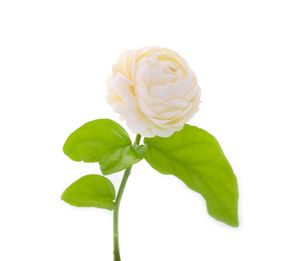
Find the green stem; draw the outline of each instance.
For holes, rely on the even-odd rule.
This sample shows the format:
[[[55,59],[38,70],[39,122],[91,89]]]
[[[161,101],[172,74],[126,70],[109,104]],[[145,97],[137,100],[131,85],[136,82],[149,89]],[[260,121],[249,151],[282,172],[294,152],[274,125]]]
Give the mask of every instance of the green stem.
[[[120,256],[119,241],[118,219],[119,215],[119,209],[122,196],[128,179],[131,171],[132,166],[131,166],[127,168],[126,167],[123,178],[121,182],[119,190],[117,196],[115,204],[114,212],[113,225],[113,229],[114,249],[114,261],[119,261],[121,260]],[[139,135],[138,133],[135,140],[135,144],[139,144],[141,137],[140,133]]]

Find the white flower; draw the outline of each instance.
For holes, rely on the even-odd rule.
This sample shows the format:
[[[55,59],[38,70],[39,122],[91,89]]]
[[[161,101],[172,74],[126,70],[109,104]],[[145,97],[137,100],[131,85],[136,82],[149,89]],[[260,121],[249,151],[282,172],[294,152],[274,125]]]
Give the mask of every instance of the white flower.
[[[129,50],[122,53],[117,62],[113,67],[112,76],[107,79],[108,91],[107,100],[115,112],[119,113],[122,120],[125,120],[128,126],[133,132],[138,133],[145,137],[151,137],[155,136],[168,137],[183,127],[184,123],[191,119],[198,109],[200,98],[200,90],[194,73],[189,67],[186,61],[173,51],[165,48],[150,47],[139,49]]]

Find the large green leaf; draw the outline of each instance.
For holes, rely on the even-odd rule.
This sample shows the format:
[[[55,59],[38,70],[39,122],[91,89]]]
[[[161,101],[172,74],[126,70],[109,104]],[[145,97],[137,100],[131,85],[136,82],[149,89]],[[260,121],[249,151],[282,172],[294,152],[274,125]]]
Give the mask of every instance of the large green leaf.
[[[82,207],[92,207],[103,208],[111,210],[114,208],[115,190],[113,184],[106,178],[102,176],[94,174],[90,174],[82,177],[69,186],[64,192],[61,197],[61,199],[73,206]]]
[[[173,174],[185,183],[191,189],[199,193],[205,198],[209,214],[216,219],[234,227],[238,226],[238,188],[236,178],[229,163],[223,153],[218,141],[211,135],[202,129],[192,126],[186,124],[182,130],[173,134],[171,137],[165,138],[159,137],[149,138],[145,138],[144,142],[146,146],[145,158],[154,169],[164,174]]]
[[[76,130],[69,136],[64,145],[63,150],[65,154],[75,161],[94,162],[100,162],[101,168],[104,174],[109,174],[120,171],[137,162],[143,158],[139,154],[135,152],[130,139],[126,131],[117,123],[108,119],[98,119],[85,124]]]

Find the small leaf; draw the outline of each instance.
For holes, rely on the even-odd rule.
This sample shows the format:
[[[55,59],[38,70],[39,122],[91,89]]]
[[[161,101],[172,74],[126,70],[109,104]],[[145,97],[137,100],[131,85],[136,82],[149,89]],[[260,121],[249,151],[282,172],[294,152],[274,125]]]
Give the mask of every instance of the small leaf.
[[[139,154],[137,152],[133,147],[132,145],[128,145],[120,148],[116,150],[112,153],[108,153],[100,159],[100,167],[103,174],[106,175],[118,172],[140,161],[143,157]]]
[[[209,214],[216,219],[234,227],[238,226],[238,188],[236,178],[229,163],[224,155],[220,146],[216,139],[207,132],[202,129],[192,126],[186,124],[182,130],[173,134],[171,137],[165,138],[159,137],[149,138],[145,138],[144,142],[146,146],[145,158],[154,169],[164,174],[172,174],[180,179],[191,189],[199,193],[205,198]]]
[[[110,210],[113,210],[115,203],[114,204],[115,194],[115,190],[113,184],[106,178],[102,176],[94,174],[90,174],[82,177],[69,186],[64,192],[61,197],[62,200],[71,205],[79,207],[93,207],[102,208]]]
[[[121,171],[122,170],[141,160],[143,158],[135,150],[127,133],[118,123],[108,119],[99,119],[87,123],[76,130],[70,135],[64,145],[63,152],[74,161],[95,162],[99,162],[102,170],[103,174],[109,174]]]

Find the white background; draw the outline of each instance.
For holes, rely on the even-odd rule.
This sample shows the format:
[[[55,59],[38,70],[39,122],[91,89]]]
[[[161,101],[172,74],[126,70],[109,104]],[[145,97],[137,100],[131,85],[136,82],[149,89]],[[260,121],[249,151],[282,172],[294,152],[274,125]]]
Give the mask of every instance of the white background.
[[[124,49],[155,45],[173,49],[183,56],[197,74],[202,91],[202,101],[200,110],[190,123],[205,129],[218,138],[238,177],[240,194],[239,207],[240,227],[236,230],[209,218],[202,197],[189,190],[175,177],[162,175],[151,169],[146,162],[141,162],[133,168],[121,205],[120,222],[120,238],[122,261],[203,260],[207,261],[274,260],[300,260],[299,244],[300,224],[300,138],[299,116],[300,108],[300,1],[281,0],[223,1],[154,0],[88,1],[69,0],[31,1],[0,0],[0,104],[1,120],[0,151],[1,155],[0,172],[0,232],[1,242],[0,259],[4,261],[18,260],[43,261],[63,260],[82,261],[112,260],[112,213],[106,210],[71,207],[60,200],[60,195],[68,185],[84,174],[100,173],[97,164],[71,162],[62,152],[63,143],[70,133],[85,122],[99,118],[111,118],[123,124],[105,102],[106,89],[105,80],[118,56]],[[109,176],[118,188],[121,173]]]

